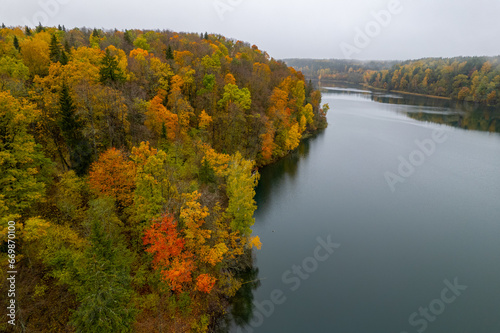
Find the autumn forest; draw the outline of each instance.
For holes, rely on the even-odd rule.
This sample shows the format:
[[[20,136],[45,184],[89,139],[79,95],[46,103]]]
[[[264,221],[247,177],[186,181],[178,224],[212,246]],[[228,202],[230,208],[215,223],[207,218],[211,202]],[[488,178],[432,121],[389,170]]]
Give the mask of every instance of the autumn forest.
[[[459,101],[495,106],[500,105],[500,57],[456,57],[454,58],[428,58],[416,60],[400,61],[373,61],[365,62],[353,60],[327,60],[293,59],[286,60],[287,64],[303,72],[307,77],[326,82],[333,81],[340,81],[366,85],[373,88],[385,90],[427,95],[450,98]]]
[[[253,249],[261,247],[259,237],[252,234],[255,187],[259,178],[258,168],[281,158],[297,147],[302,139],[325,127],[328,105],[320,106],[321,95],[301,73],[274,59],[254,45],[212,34],[178,33],[167,31],[72,29],[39,26],[35,29],[2,26],[0,33],[0,224],[2,268],[12,263],[18,271],[16,297],[18,304],[16,332],[209,332],[215,329],[228,310],[231,299],[246,282],[238,274],[247,267]],[[15,221],[16,255],[14,262],[8,248],[9,221]],[[7,323],[2,321],[0,330],[7,330]],[[2,306],[6,308],[8,300],[2,297]],[[6,281],[6,270],[2,269],[2,280]]]

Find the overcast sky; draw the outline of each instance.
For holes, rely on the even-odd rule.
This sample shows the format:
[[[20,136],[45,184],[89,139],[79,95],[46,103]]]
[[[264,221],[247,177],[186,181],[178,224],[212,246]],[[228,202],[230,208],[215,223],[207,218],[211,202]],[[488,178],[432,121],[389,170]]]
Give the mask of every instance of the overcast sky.
[[[144,0],[140,1],[108,0],[1,0],[0,21],[8,25],[37,25],[39,21],[48,26],[64,25],[68,28],[76,27],[162,29],[177,31],[216,33],[255,44],[275,58],[333,58],[376,59],[412,59],[432,56],[441,57],[500,54],[500,0],[306,0]],[[373,13],[379,13],[378,24]]]

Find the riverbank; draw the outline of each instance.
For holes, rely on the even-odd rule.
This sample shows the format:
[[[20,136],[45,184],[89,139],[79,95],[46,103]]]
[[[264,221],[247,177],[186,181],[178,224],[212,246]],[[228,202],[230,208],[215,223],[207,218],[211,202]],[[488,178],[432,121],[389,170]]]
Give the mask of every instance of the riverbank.
[[[350,86],[361,86],[367,89],[378,91],[382,91],[386,92],[404,94],[402,95],[407,95],[423,97],[440,99],[445,100],[454,100],[450,97],[440,96],[426,94],[422,94],[409,92],[398,90],[389,90],[372,86],[368,84],[364,83],[351,82],[347,81],[329,80],[329,82],[323,82],[326,84],[344,84]],[[318,86],[322,88],[322,81],[315,78],[306,78],[311,80],[318,81]]]
[[[454,100],[450,97],[438,96],[434,95],[422,94],[409,92],[397,90],[387,90],[382,88],[378,88],[371,86],[367,84],[360,84],[364,87],[368,89],[382,91],[393,93],[399,93],[399,94],[415,96],[433,98],[445,100]]]

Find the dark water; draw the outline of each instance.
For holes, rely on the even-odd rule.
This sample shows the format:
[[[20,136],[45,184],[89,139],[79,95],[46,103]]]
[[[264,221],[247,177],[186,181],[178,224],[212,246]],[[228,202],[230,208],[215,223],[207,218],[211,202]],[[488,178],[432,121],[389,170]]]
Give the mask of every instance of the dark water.
[[[240,312],[252,313],[253,319],[244,325],[244,316],[238,319],[242,327],[234,327],[231,332],[277,333],[281,332],[384,333],[419,332],[460,333],[500,332],[500,134],[494,132],[500,127],[494,110],[470,110],[427,99],[414,99],[355,91],[328,90],[323,93],[323,103],[330,103],[329,128],[304,143],[291,156],[262,170],[256,198],[258,206],[254,231],[261,239],[264,247],[255,253],[255,266],[248,276],[249,280],[260,279],[260,283],[250,283],[246,290],[247,306],[253,296],[253,308],[239,307]]]

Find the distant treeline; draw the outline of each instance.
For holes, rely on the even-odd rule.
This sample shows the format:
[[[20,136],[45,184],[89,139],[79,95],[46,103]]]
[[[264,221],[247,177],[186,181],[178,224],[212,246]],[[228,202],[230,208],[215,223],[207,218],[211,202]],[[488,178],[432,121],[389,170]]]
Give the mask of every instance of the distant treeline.
[[[500,57],[457,57],[455,58],[430,58],[400,62],[390,61],[376,61],[366,62],[346,60],[287,60],[288,64],[301,71],[309,78],[313,78],[321,80],[335,80],[366,84],[372,87],[389,90],[446,97],[461,101],[468,101],[491,105],[500,105]]]

